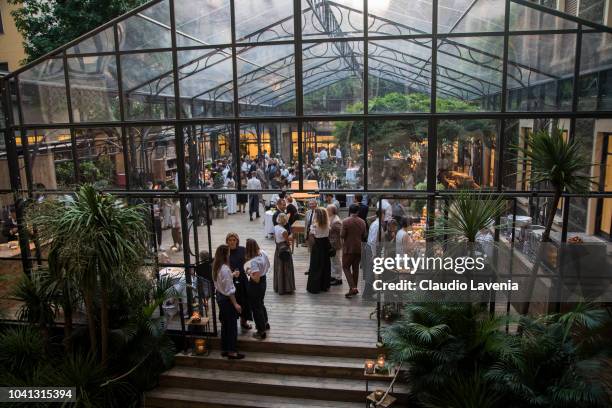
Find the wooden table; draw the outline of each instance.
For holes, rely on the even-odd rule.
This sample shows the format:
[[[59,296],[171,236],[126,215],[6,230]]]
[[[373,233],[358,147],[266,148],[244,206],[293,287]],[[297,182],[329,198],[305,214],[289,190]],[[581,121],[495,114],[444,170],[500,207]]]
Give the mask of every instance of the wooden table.
[[[295,242],[297,240],[299,245],[298,237],[304,237],[305,239],[305,221],[303,220],[297,220],[299,221],[295,221],[291,227],[292,235],[294,236],[294,240],[292,243],[292,251],[293,253]]]

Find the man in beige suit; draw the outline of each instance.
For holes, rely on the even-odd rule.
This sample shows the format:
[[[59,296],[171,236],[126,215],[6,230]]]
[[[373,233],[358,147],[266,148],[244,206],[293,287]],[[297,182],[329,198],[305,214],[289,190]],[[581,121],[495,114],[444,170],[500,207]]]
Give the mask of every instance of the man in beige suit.
[[[341,236],[343,241],[342,252],[342,265],[344,273],[350,288],[349,292],[345,294],[348,299],[359,293],[357,288],[359,273],[359,266],[361,258],[362,241],[366,231],[366,224],[359,216],[359,205],[353,203],[349,208],[349,217],[343,220]]]

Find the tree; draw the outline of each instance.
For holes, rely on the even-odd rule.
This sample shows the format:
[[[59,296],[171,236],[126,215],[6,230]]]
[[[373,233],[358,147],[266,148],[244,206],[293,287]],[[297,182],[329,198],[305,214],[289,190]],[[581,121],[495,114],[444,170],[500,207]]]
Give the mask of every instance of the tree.
[[[35,0],[9,0],[9,3],[19,6],[12,13],[17,28],[24,38],[24,48],[28,62],[46,54],[122,14],[144,3],[144,0],[69,0],[57,1]]]

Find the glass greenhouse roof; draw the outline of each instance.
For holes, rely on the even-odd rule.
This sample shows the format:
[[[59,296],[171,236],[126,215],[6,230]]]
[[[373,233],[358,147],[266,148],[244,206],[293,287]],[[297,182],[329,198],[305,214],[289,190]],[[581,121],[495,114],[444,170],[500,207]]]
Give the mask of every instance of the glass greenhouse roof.
[[[612,61],[612,49],[609,45],[610,28],[521,0],[511,0],[508,8],[505,0],[369,0],[366,19],[363,0],[164,0],[152,2],[110,23],[17,72],[24,124],[40,124],[176,118],[176,100],[181,102],[181,117],[211,117],[296,115],[296,98],[303,96],[304,114],[359,113],[364,101],[394,91],[410,94],[431,95],[433,77],[437,98],[456,98],[473,104],[481,111],[499,111],[501,93],[523,89],[527,91],[555,82],[555,100],[542,106],[541,111],[566,110],[563,80],[569,83],[570,101],[578,37],[582,37],[580,72],[590,72],[609,66]],[[300,5],[301,19],[294,19],[294,5]]]

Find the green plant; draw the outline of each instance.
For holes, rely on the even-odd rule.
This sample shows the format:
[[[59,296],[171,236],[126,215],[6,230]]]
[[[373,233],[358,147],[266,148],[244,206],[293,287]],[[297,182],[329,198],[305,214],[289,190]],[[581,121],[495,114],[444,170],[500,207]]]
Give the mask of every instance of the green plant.
[[[54,306],[54,300],[55,294],[52,287],[49,286],[49,276],[47,271],[43,270],[33,270],[30,275],[23,275],[14,289],[12,295],[14,299],[22,302],[17,315],[17,319],[38,325],[43,336],[47,338],[49,327],[53,326],[55,322],[56,310]]]
[[[3,373],[12,373],[18,375],[23,378],[29,378],[36,368],[46,361],[47,359],[45,342],[38,331],[32,326],[21,326],[7,329],[0,334],[0,367]]]

